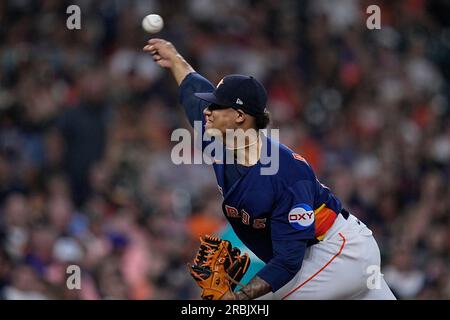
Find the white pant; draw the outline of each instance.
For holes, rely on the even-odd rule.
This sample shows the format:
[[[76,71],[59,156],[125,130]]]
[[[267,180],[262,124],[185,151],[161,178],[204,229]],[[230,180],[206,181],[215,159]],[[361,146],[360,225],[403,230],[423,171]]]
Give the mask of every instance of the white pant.
[[[259,298],[263,300],[268,299],[289,299],[293,300],[316,299],[324,300],[333,299],[396,299],[387,285],[380,270],[380,251],[371,231],[365,225],[351,214],[346,221],[342,215],[338,215],[334,223],[321,242],[307,248],[301,269],[291,281],[274,293],[270,293]]]

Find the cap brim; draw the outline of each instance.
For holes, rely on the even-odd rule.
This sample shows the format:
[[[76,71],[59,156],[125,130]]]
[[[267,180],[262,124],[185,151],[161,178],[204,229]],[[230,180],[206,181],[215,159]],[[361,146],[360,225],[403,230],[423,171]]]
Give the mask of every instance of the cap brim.
[[[215,96],[213,92],[204,92],[202,93],[194,93],[195,96],[200,99],[209,103],[214,104],[225,106],[229,106],[229,104],[223,101],[221,101]],[[231,105],[230,107],[232,107]]]

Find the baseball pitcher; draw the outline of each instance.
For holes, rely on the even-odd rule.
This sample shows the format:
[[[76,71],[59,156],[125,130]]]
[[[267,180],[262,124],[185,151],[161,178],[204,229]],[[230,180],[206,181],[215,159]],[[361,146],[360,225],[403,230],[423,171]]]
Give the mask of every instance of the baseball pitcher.
[[[249,259],[247,255],[243,255],[227,241],[211,236],[202,237],[199,251],[189,271],[202,290],[202,299],[248,300],[258,299],[395,299],[380,272],[380,251],[372,233],[365,224],[346,210],[338,198],[325,186],[319,182],[307,161],[284,145],[259,132],[269,124],[269,114],[267,110],[267,94],[262,84],[251,76],[237,75],[227,75],[215,86],[195,71],[168,41],[161,39],[151,39],[144,48],[160,66],[170,70],[179,86],[180,101],[192,126],[198,121],[202,132],[214,137],[209,141],[204,142],[202,147],[206,148],[213,141],[219,141],[223,147],[223,152],[213,154],[214,160],[213,166],[219,189],[223,196],[222,210],[236,234],[242,241],[265,265],[250,282],[238,290],[234,290],[248,267]],[[278,169],[271,174],[260,174],[268,162],[261,161],[263,155],[278,156]],[[228,137],[229,132],[258,132],[241,139]]]

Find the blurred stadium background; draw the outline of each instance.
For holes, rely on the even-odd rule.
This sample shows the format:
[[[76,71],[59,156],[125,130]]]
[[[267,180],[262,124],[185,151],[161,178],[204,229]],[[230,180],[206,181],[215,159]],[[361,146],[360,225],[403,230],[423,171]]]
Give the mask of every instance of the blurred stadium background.
[[[450,299],[450,189],[449,185],[450,141],[449,81],[450,77],[450,3],[446,1],[407,0],[403,1],[310,0],[288,1],[213,0],[167,1],[158,0],[113,1],[10,0],[0,2],[0,298],[5,299],[198,299],[199,291],[187,272],[186,265],[193,257],[201,233],[230,234],[220,211],[220,196],[210,167],[197,165],[174,166],[170,159],[172,129],[188,126],[178,102],[177,87],[169,72],[159,69],[149,56],[140,51],[149,37],[139,26],[146,13],[160,13],[167,26],[158,36],[171,40],[194,67],[215,83],[226,73],[252,74],[263,81],[268,89],[274,128],[281,128],[280,140],[307,158],[323,183],[330,186],[348,208],[371,227],[381,248],[384,276],[399,299]],[[82,290],[66,289],[66,265],[78,264],[82,271]],[[382,30],[367,30],[365,8],[373,3],[381,7]],[[66,8],[73,3],[81,7],[81,30],[66,29]]]

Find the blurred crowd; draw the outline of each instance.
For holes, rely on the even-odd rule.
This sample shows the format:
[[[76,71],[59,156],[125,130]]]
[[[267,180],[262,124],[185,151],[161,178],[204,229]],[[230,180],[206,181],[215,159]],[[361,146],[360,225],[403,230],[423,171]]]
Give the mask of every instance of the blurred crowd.
[[[381,249],[384,276],[399,299],[450,299],[450,96],[450,6],[448,1],[266,0],[193,0],[187,1],[123,0],[13,0],[0,2],[0,299],[199,299],[199,291],[187,272],[186,263],[192,260],[200,234],[221,232],[226,224],[221,212],[221,200],[212,169],[204,165],[173,165],[170,156],[175,143],[170,139],[173,129],[189,126],[179,105],[176,83],[168,71],[160,69],[142,49],[149,37],[139,25],[145,14],[160,13],[165,20],[165,29],[156,36],[170,39],[195,69],[215,83],[228,73],[252,74],[267,86],[273,128],[280,128],[280,140],[302,155],[313,165],[319,179],[336,193],[351,212],[362,219],[372,229]],[[66,29],[67,7],[73,3],[81,8],[81,30]],[[381,7],[381,30],[368,30],[366,8],[373,3]],[[81,290],[69,290],[66,285],[68,265],[81,267]]]

